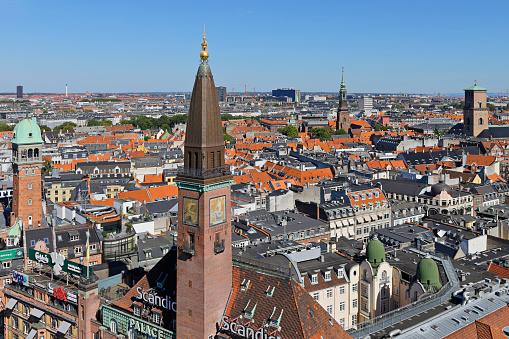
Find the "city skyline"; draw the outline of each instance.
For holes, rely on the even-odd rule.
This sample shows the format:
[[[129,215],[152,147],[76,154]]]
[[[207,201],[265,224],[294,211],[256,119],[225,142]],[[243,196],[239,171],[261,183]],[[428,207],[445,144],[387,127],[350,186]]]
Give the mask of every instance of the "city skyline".
[[[345,79],[350,93],[461,93],[462,89],[472,85],[475,79],[491,93],[505,92],[509,86],[504,82],[509,72],[504,65],[505,45],[499,43],[499,32],[503,31],[503,14],[508,6],[505,2],[495,2],[489,8],[471,0],[460,5],[431,2],[424,8],[416,4],[379,3],[322,3],[312,7],[302,2],[242,4],[234,2],[189,4],[184,3],[172,4],[157,2],[150,7],[133,2],[109,3],[90,2],[87,7],[61,2],[45,3],[13,2],[1,1],[0,16],[4,32],[16,26],[16,33],[5,36],[0,62],[6,66],[0,81],[0,92],[13,92],[16,86],[22,84],[27,92],[63,93],[69,83],[69,93],[100,92],[110,93],[139,92],[189,92],[193,86],[189,76],[200,62],[195,46],[200,40],[205,21],[216,85],[227,86],[228,91],[243,92],[246,83],[248,91],[267,92],[274,88],[293,87],[305,92],[338,92],[341,78],[341,67],[345,66]],[[472,24],[465,24],[463,18],[472,18]]]

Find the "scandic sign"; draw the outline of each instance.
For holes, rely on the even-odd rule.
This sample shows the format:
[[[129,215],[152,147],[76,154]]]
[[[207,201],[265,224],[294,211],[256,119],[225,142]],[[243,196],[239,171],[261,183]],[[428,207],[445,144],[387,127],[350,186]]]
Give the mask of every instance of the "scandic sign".
[[[242,338],[251,339],[281,339],[281,337],[277,336],[267,333],[266,329],[263,327],[257,330],[253,328],[242,325],[231,321],[228,316],[223,316],[221,324],[221,330],[226,332],[230,332],[230,333]]]
[[[65,259],[61,270],[70,274],[76,275],[87,276],[87,268],[90,274],[92,272],[91,268],[84,265],[79,264],[66,259]],[[29,259],[37,263],[46,265],[52,267],[54,267],[56,263],[52,260],[51,254],[39,251],[29,247]]]

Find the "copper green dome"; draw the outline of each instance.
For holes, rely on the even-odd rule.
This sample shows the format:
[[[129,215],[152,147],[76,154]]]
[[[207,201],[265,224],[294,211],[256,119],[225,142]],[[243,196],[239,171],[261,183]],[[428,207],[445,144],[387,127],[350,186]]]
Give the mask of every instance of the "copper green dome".
[[[384,246],[380,240],[378,240],[376,236],[368,243],[366,250],[366,258],[371,265],[372,267],[377,268],[380,263],[385,261],[386,260],[385,255],[385,250]]]
[[[418,264],[416,273],[418,281],[429,291],[438,291],[442,286],[440,282],[439,273],[438,267],[435,261],[431,257],[427,257],[421,259]]]
[[[40,129],[36,122],[36,119],[32,117],[33,118],[26,118],[19,122],[15,127],[13,131],[13,137],[11,142],[18,145],[29,144],[42,144],[43,142]]]

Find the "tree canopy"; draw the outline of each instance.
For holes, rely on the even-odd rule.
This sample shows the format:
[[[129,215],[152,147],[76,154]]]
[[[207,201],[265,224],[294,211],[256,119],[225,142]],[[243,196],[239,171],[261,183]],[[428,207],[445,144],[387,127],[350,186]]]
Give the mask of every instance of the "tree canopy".
[[[309,131],[309,132],[313,137],[318,138],[322,141],[327,141],[331,140],[331,132],[330,128],[326,127],[321,127],[323,128],[314,128],[310,130]]]
[[[278,129],[278,132],[290,138],[293,138],[298,137],[298,131],[296,127],[288,125],[284,128],[282,128]]]
[[[0,123],[0,131],[12,131],[14,129],[15,125],[9,125],[5,123]]]
[[[164,115],[158,118],[158,119],[141,115],[142,116],[135,116],[128,120],[124,120],[120,123],[125,124],[130,124],[143,130],[160,128],[167,131],[177,124],[185,124],[187,121],[187,114],[176,114],[178,115],[170,116]]]
[[[76,128],[76,124],[72,122],[66,122],[61,125],[57,126],[52,130],[56,131],[60,131],[63,133],[69,133],[75,126]]]
[[[87,121],[87,126],[110,126],[112,125],[112,121],[103,119],[101,120],[91,119]]]
[[[342,128],[340,129],[335,131],[334,134],[335,135],[344,135],[349,134]]]

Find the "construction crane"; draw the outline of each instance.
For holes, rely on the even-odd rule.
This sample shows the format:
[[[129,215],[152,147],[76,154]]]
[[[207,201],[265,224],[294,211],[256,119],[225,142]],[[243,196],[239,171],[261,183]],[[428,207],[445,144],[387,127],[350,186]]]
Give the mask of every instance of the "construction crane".
[[[247,93],[247,84],[233,84],[233,86],[238,86],[236,85],[240,86],[244,86],[245,88],[245,92],[243,93]]]

